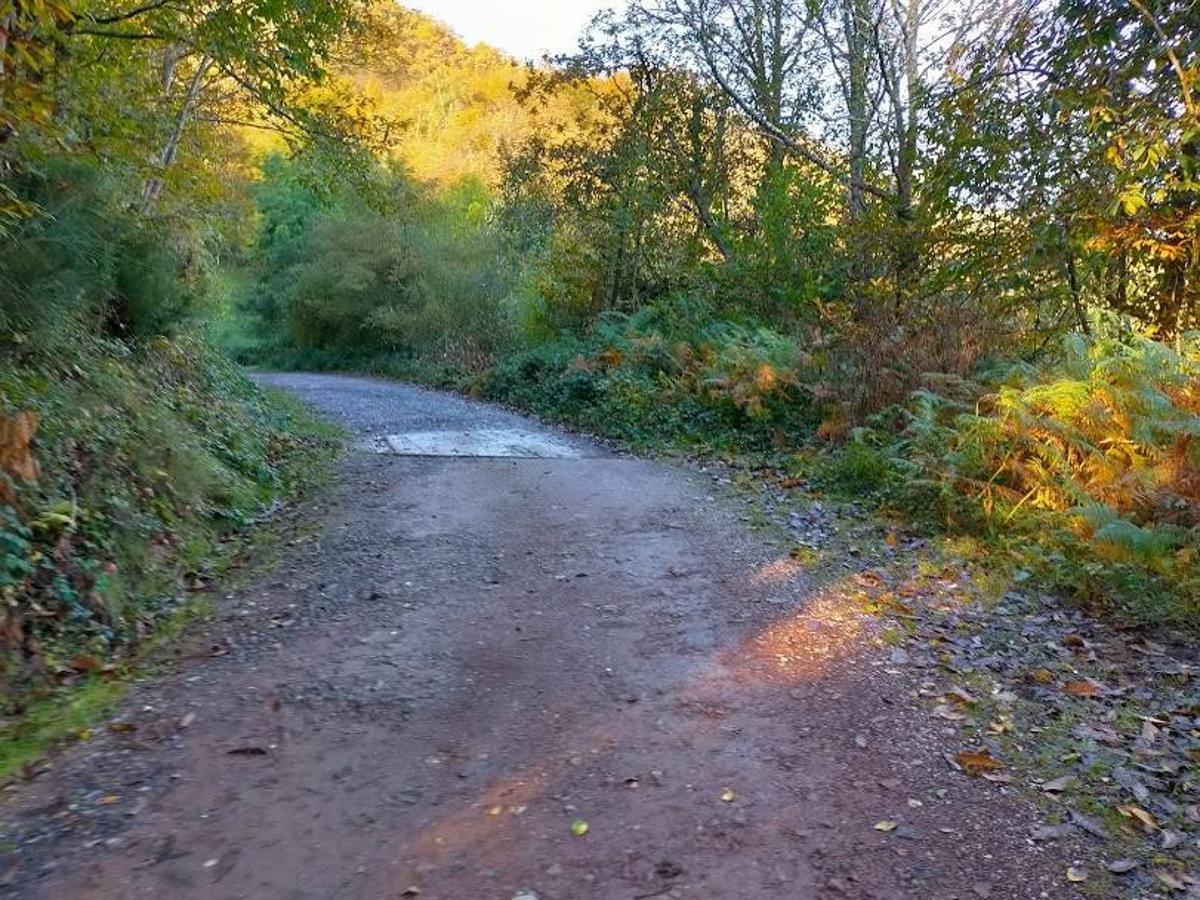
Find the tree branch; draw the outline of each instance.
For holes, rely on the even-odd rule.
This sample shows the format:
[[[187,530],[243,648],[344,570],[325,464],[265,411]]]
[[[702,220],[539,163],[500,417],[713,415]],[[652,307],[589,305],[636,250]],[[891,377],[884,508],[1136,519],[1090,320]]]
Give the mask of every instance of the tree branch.
[[[735,105],[771,139],[779,143],[797,156],[840,179],[844,175],[835,164],[796,140],[775,123],[771,123],[738,93],[721,73],[712,56],[706,41],[701,37],[702,54],[713,78]],[[893,195],[887,190],[869,182],[861,182],[854,185],[880,199],[892,199]]]
[[[170,5],[171,0],[152,0],[150,2],[122,13],[105,16],[84,16],[86,20],[97,25],[109,25],[128,20],[144,14]]]

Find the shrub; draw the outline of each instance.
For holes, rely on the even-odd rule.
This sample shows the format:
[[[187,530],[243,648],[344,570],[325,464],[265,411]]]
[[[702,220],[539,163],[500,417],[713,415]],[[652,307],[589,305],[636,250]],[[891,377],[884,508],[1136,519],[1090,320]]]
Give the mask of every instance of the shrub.
[[[942,509],[951,524],[980,523],[1053,580],[1067,585],[1081,595],[1156,620],[1200,624],[1200,581],[1197,566],[1200,531],[1200,343],[1181,341],[1178,350],[1138,336],[1092,340],[1076,335],[1068,340],[1060,357],[1041,368],[1014,366],[980,384],[974,405],[926,391],[913,397],[903,443],[892,449],[914,473],[909,488],[943,499]]]
[[[686,297],[661,301],[630,315],[606,312],[583,337],[564,336],[502,360],[487,381],[486,393],[558,420],[567,421],[641,444],[763,449],[802,438],[819,414],[800,380],[803,357],[792,340],[755,323],[712,319],[707,305]]]
[[[17,195],[41,210],[0,235],[0,345],[69,346],[82,337],[105,329],[112,335],[145,338],[169,334],[204,308],[208,256],[199,234],[175,221],[147,223],[130,216],[119,202],[115,189],[95,167],[50,159],[41,174],[26,173],[14,184]]]

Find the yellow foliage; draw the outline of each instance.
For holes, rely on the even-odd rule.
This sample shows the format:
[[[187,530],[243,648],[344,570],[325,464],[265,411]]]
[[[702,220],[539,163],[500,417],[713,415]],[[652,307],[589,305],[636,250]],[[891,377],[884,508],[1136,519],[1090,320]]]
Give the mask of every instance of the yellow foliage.
[[[10,502],[14,499],[9,479],[16,481],[35,481],[40,473],[39,465],[32,452],[32,443],[39,427],[39,415],[34,412],[22,412],[12,417],[0,416],[0,501]]]
[[[434,19],[391,3],[379,3],[372,13],[372,22],[358,37],[351,56],[356,62],[344,72],[375,105],[381,115],[402,123],[398,134],[393,136],[393,152],[417,180],[445,187],[472,178],[493,186],[501,179],[501,148],[521,143],[545,122],[560,123],[569,132],[582,111],[594,106],[583,98],[581,91],[563,91],[550,98],[535,112],[518,101],[517,92],[527,84],[531,69],[486,44],[467,47],[454,33]]]

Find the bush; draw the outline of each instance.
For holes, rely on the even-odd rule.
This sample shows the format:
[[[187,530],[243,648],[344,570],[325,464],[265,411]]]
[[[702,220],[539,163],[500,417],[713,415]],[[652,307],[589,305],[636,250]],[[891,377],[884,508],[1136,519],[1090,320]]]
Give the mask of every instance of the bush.
[[[323,197],[303,179],[306,161],[273,159],[264,167],[266,178],[255,194],[262,218],[256,250],[257,283],[245,305],[264,340],[261,348],[245,347],[242,356],[247,362],[256,351],[274,361],[297,349],[324,353],[346,365],[363,365],[382,354],[421,355],[424,360],[481,371],[510,334],[504,309],[509,283],[495,240],[479,211],[487,198],[479,184],[463,184],[437,199],[417,195],[401,174],[377,171],[382,202],[345,190]]]
[[[0,237],[0,345],[69,346],[82,337],[102,331],[123,337],[150,338],[170,333],[193,319],[205,303],[208,255],[198,234],[174,221],[148,223],[130,216],[119,202],[114,188],[97,168],[50,159],[42,174],[26,174],[15,180],[15,192],[23,201],[40,207],[40,214],[24,218]]]
[[[791,339],[753,323],[711,319],[707,307],[687,297],[653,304],[632,315],[607,312],[583,338],[567,335],[502,360],[488,379],[484,390],[491,396],[534,410],[545,416],[644,445],[703,446],[726,449],[768,449],[807,434],[820,414],[802,387],[799,374],[803,357]]]
[[[977,525],[986,528],[1025,564],[1087,599],[1101,602],[1141,618],[1200,626],[1200,397],[1200,345],[1194,340],[1179,343],[1179,350],[1138,336],[1093,340],[1071,336],[1058,359],[1041,367],[1016,366],[995,374],[978,386],[974,404],[928,391],[917,394],[908,409],[908,425],[902,442],[891,449],[911,473],[907,489],[919,493],[922,505],[935,495],[948,522],[954,526]]]

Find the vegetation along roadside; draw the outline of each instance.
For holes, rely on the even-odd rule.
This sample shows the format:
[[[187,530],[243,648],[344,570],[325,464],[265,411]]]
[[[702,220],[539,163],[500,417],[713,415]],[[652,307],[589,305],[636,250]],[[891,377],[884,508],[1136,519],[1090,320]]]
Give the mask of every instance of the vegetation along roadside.
[[[284,505],[320,484],[339,442],[337,430],[318,422],[292,400],[260,390],[226,360],[195,339],[158,339],[140,347],[100,341],[65,365],[56,357],[29,356],[0,379],[0,398],[6,413],[5,468],[0,585],[4,601],[4,652],[0,667],[5,719],[0,727],[0,779],[11,775],[60,739],[85,736],[92,722],[112,707],[128,677],[137,675],[151,648],[208,611],[210,594],[231,576],[269,554],[270,522]]]

